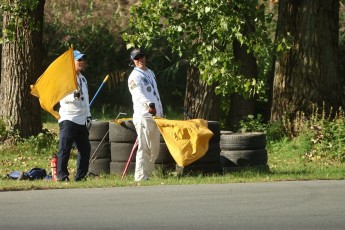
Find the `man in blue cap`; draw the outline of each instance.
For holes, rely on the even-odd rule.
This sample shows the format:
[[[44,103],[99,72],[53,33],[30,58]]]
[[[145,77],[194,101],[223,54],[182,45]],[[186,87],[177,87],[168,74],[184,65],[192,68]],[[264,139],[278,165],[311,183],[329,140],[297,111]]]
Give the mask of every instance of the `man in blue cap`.
[[[69,181],[68,163],[70,156],[70,152],[74,143],[78,151],[77,160],[77,171],[74,180],[77,181],[84,179],[88,172],[91,147],[90,146],[88,135],[89,135],[87,127],[91,124],[91,115],[89,105],[89,98],[87,82],[86,78],[80,73],[85,67],[85,59],[86,55],[76,50],[74,52],[74,57],[76,72],[76,76],[78,85],[78,89],[65,97],[60,102],[59,114],[61,118],[58,120],[59,126],[59,136],[58,169],[57,181]]]

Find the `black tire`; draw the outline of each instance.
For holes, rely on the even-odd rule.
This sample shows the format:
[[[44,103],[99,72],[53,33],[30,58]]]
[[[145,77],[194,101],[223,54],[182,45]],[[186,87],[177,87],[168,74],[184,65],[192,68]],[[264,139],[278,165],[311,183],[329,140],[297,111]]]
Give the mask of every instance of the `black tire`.
[[[125,168],[126,164],[126,162],[110,162],[110,174],[122,174]],[[127,170],[126,174],[133,173],[134,173],[135,169],[135,162],[130,162]]]
[[[114,122],[110,122],[109,125],[109,141],[112,142],[125,142],[134,143],[136,139],[137,136],[135,128],[133,122],[130,120],[125,120],[127,121],[124,121],[120,124],[118,124]]]
[[[214,164],[212,163],[220,164],[220,153],[221,149],[220,148],[219,143],[209,143],[209,148],[208,150],[203,157],[192,163],[193,164]]]
[[[175,161],[171,155],[167,146],[165,143],[160,143],[160,149],[159,154],[155,162],[157,164],[175,164]]]
[[[135,143],[124,143],[116,142],[112,142],[110,143],[111,155],[111,161],[114,162],[123,162],[127,161],[132,151],[134,144]],[[135,152],[132,157],[131,161],[134,162],[135,162],[136,154],[136,149]]]
[[[163,135],[161,133],[160,137],[160,141],[161,143],[165,143],[165,141]]]
[[[220,140],[220,146],[222,150],[247,150],[264,149],[266,146],[266,136],[264,133],[258,132],[253,132],[251,133],[235,133],[225,134],[221,135]]]
[[[220,140],[220,125],[219,121],[207,121],[209,131],[210,129],[214,135],[212,137],[209,142],[210,143],[218,143]]]
[[[92,161],[89,165],[89,173],[91,173],[95,175],[100,175],[102,173],[109,174],[110,172],[110,160],[109,158],[107,159],[97,159]]]
[[[220,135],[226,135],[233,134],[233,132],[231,131],[225,130],[221,130],[220,133]]]
[[[103,141],[104,142],[98,141],[90,141],[91,149],[90,157],[93,159],[100,159],[109,158],[111,157],[110,150],[110,146],[109,142]],[[97,152],[96,150],[97,148]]]
[[[134,144],[130,143],[123,143],[111,142],[111,161],[114,162],[122,162],[127,161],[133,148]],[[157,164],[166,164],[175,163],[175,162],[168,149],[165,143],[160,143],[160,151],[158,156],[155,162]],[[136,156],[136,149],[131,159],[131,162],[135,162]]]
[[[92,123],[91,127],[89,131],[89,140],[92,141],[99,141],[103,139],[103,137],[105,141],[109,141],[109,132],[108,134],[109,126],[109,122],[107,121],[92,121]]]
[[[258,149],[256,150],[222,150],[220,154],[222,156],[221,159],[221,163],[223,167],[242,166],[249,166],[266,165],[268,161],[267,153],[267,149]]]

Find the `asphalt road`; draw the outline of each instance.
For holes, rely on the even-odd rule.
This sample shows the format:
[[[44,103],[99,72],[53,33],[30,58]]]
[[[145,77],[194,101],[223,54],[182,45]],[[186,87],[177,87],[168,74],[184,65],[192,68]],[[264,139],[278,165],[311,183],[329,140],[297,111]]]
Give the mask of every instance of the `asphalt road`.
[[[345,229],[345,181],[315,181],[293,182],[257,183],[239,183],[208,185],[149,186],[97,189],[75,189],[5,192],[0,192],[0,229],[75,229],[133,229],[144,230],[160,229],[164,230],[173,229],[185,230],[192,229],[204,230],[251,229],[266,229],[292,230],[307,229],[318,230]]]

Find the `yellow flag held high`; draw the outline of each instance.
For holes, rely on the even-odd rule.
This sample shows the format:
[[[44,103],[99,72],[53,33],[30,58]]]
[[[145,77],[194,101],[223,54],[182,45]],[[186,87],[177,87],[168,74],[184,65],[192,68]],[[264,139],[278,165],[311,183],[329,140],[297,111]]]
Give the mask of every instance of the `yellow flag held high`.
[[[34,85],[31,85],[31,94],[39,98],[39,101],[42,108],[53,115],[56,119],[60,119],[59,113],[52,108],[63,98],[70,93],[77,89],[76,73],[74,61],[73,48],[70,49],[57,58],[46,70],[39,78]]]
[[[190,164],[199,159],[205,155],[209,147],[209,141],[213,135],[212,131],[208,129],[208,125],[206,120],[201,119],[183,120],[171,120],[160,118],[155,118],[155,121],[163,137],[171,155],[179,166],[186,166]]]

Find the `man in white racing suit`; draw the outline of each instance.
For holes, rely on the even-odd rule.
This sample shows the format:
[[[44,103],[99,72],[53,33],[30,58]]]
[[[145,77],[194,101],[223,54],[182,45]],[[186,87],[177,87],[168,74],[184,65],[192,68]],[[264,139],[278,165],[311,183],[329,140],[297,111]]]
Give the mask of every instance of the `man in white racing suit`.
[[[136,129],[138,141],[138,148],[136,156],[135,175],[134,177],[135,181],[143,181],[148,179],[154,170],[155,162],[158,156],[160,147],[160,132],[152,116],[163,117],[163,110],[160,97],[158,90],[155,76],[152,70],[148,69],[146,65],[146,54],[140,49],[133,49],[130,55],[130,57],[135,66],[128,79],[128,84],[129,90],[132,96],[134,114],[133,115],[133,122]]]
[[[86,78],[81,73],[85,66],[85,55],[76,50],[74,52],[74,57],[76,72],[76,76],[78,85],[78,89],[65,97],[60,101],[60,107],[59,111],[60,117],[58,121],[59,125],[59,136],[58,169],[57,181],[69,181],[68,162],[70,157],[70,153],[74,143],[78,151],[77,160],[77,170],[74,178],[75,182],[84,179],[88,172],[90,153],[91,149],[88,136],[89,134],[87,126],[91,123],[91,115],[89,105],[89,98],[87,82]]]

